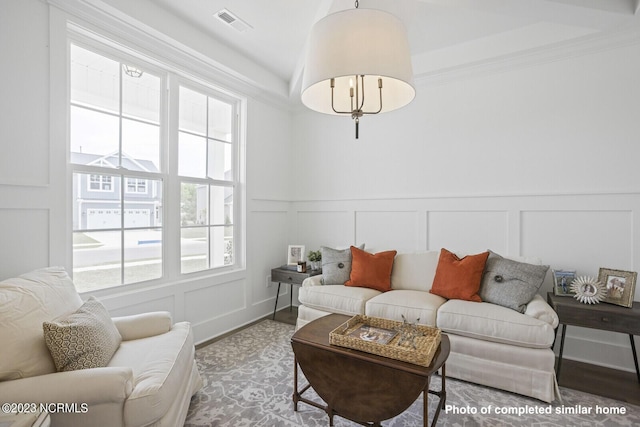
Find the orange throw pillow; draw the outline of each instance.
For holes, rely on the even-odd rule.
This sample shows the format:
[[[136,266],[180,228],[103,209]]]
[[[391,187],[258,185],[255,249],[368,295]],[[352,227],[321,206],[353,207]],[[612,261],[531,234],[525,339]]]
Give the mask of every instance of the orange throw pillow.
[[[478,294],[480,287],[483,273],[487,259],[489,255],[489,251],[479,254],[466,256],[461,259],[453,253],[443,248],[442,248],[438,264],[432,286],[430,292],[448,299],[457,299],[478,302],[483,302]]]
[[[391,290],[391,273],[395,256],[397,251],[393,250],[372,254],[358,248],[351,246],[352,263],[350,276],[350,280],[346,281],[344,286],[364,287],[371,288],[383,292]]]

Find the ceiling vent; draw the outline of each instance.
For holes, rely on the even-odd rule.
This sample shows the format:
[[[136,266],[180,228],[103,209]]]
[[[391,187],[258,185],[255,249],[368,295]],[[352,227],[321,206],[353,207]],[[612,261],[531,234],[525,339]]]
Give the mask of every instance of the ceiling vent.
[[[251,26],[228,10],[227,9],[223,9],[215,13],[215,16],[226,24],[232,27],[239,32],[243,32],[247,30],[252,28]]]

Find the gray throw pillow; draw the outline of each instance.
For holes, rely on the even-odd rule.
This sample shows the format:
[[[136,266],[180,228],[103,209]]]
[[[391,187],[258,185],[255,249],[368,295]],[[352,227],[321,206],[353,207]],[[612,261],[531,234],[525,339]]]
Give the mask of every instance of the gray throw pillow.
[[[544,281],[549,266],[524,263],[504,258],[491,251],[485,266],[479,294],[483,302],[487,302],[510,308],[524,314],[527,305],[534,297]]]
[[[91,296],[79,309],[72,313],[58,318],[50,322],[43,322],[44,337],[58,372],[92,368],[103,367],[107,365],[118,348],[122,340],[120,334],[102,303]]]
[[[322,256],[322,281],[323,285],[344,285],[344,283],[350,279],[352,260],[351,252],[350,248],[340,250],[322,246],[321,248]],[[364,243],[357,248],[364,249]]]

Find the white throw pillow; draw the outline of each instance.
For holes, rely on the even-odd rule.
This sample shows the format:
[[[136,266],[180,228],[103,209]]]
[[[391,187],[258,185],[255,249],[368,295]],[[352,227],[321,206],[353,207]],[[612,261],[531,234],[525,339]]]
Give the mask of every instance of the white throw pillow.
[[[82,305],[82,301],[77,293],[73,283],[64,269],[60,267],[52,267],[38,270],[0,282],[0,343],[2,343],[2,357],[0,357],[0,381],[24,378],[57,372],[55,366],[45,342],[42,330],[42,323],[72,312]]]

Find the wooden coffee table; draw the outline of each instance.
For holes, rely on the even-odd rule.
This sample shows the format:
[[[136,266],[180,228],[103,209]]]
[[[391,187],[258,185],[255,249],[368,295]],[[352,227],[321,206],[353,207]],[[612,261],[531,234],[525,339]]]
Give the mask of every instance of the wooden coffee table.
[[[294,391],[293,395],[294,409],[298,411],[298,402],[303,402],[324,410],[328,414],[331,426],[333,426],[333,416],[337,415],[366,426],[380,426],[381,421],[395,417],[405,411],[423,393],[423,418],[424,426],[428,426],[428,393],[439,396],[439,402],[432,423],[436,424],[440,412],[446,400],[445,375],[445,363],[450,351],[448,336],[443,334],[440,345],[429,368],[380,356],[329,344],[329,332],[348,320],[350,316],[332,314],[313,321],[298,330],[291,339],[294,355]],[[429,390],[431,375],[441,368],[442,387],[440,391]],[[302,397],[311,386],[326,404],[326,406]],[[303,388],[298,390],[298,366],[302,371],[309,383]]]

